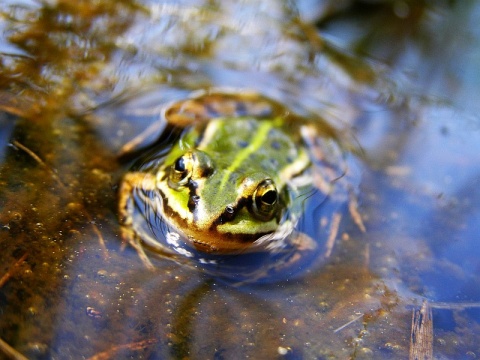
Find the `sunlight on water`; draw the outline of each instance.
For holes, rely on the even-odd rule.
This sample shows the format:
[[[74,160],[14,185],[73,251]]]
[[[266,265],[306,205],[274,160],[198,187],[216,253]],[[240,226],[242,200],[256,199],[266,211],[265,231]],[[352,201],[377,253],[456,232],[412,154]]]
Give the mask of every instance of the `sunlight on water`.
[[[299,1],[299,12],[291,1],[116,1],[7,1],[0,4],[0,233],[0,339],[0,354],[12,352],[19,358],[177,358],[301,358],[406,359],[411,351],[412,312],[427,303],[432,309],[433,340],[426,341],[436,358],[470,359],[480,356],[480,300],[478,231],[480,220],[478,188],[480,132],[478,114],[478,20],[480,8],[474,1],[326,2]],[[298,116],[313,125],[326,124],[324,138],[336,134],[341,155],[324,147],[319,164],[334,162],[338,167],[326,183],[316,177],[316,186],[347,184],[342,190],[323,198],[306,196],[299,227],[319,244],[319,251],[266,281],[225,281],[216,267],[204,272],[201,264],[169,256],[154,256],[154,270],[147,269],[131,246],[122,243],[118,210],[118,190],[121,179],[138,159],[143,159],[159,138],[170,141],[161,115],[167,104],[188,98],[193,90],[253,91],[281,104],[280,116]],[[268,255],[263,257],[250,256],[248,261],[279,265],[286,259]],[[228,269],[245,266],[240,255]],[[314,133],[308,141],[310,147],[321,142]],[[138,139],[128,151],[123,147]]]

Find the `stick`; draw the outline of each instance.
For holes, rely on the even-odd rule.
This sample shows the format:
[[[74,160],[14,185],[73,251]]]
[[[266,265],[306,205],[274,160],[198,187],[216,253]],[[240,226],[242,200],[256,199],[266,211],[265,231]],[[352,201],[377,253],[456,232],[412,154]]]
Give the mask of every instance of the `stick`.
[[[432,311],[427,301],[424,302],[420,310],[412,310],[412,317],[411,338],[409,360],[433,360],[433,328]]]
[[[12,347],[7,343],[1,339],[0,340],[0,349],[9,359],[18,360],[28,360],[26,357]]]
[[[0,288],[2,288],[6,282],[10,279],[17,267],[25,260],[28,255],[28,253],[25,253],[24,255],[11,266],[2,278],[0,278]]]

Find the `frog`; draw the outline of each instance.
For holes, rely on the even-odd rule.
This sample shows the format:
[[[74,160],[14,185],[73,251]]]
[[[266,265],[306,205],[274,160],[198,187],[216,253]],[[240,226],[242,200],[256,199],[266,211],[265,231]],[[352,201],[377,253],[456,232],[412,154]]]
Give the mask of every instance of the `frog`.
[[[313,123],[293,113],[275,101],[253,92],[206,91],[192,94],[189,98],[166,105],[161,112],[162,118],[173,130],[175,141],[165,150],[154,150],[149,159],[137,170],[128,172],[123,176],[119,191],[119,214],[123,241],[135,248],[143,263],[149,268],[155,268],[145,250],[171,257],[195,258],[199,263],[215,263],[219,257],[225,258],[254,253],[276,254],[289,249],[295,249],[289,259],[298,258],[298,254],[315,249],[318,243],[310,236],[295,230],[305,208],[305,199],[312,190],[329,197],[339,172],[337,164],[329,164],[328,155],[334,153],[319,145],[318,139],[338,150],[338,133],[330,125],[319,120]]]

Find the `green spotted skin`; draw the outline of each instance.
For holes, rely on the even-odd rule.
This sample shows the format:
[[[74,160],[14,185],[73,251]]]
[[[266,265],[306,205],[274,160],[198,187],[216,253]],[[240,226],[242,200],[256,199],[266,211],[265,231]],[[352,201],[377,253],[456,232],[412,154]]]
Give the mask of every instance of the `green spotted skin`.
[[[293,195],[289,185],[292,179],[300,175],[308,168],[310,163],[308,155],[300,139],[288,132],[282,118],[260,119],[250,117],[219,118],[187,128],[155,174],[155,186],[163,198],[163,208],[159,210],[168,221],[198,247],[205,251],[228,253],[243,249],[260,236],[276,231],[289,204]]]

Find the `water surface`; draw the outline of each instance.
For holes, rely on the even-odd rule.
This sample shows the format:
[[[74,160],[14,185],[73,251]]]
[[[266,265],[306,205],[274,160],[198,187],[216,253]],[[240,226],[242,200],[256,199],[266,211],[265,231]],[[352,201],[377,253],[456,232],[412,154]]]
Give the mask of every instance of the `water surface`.
[[[479,209],[480,138],[478,112],[478,25],[480,7],[474,1],[427,2],[420,1],[378,2],[375,6],[351,1],[342,9],[329,2],[299,2],[300,12],[288,1],[225,1],[125,2],[9,1],[0,5],[0,92],[0,160],[0,277],[0,338],[27,358],[213,358],[360,359],[407,358],[409,353],[412,311],[428,300],[433,309],[433,351],[435,358],[473,359],[480,356]],[[163,104],[186,97],[191,91],[215,87],[250,89],[270,97],[304,117],[321,117],[349,136],[359,175],[358,194],[359,210],[367,231],[363,233],[345,210],[332,253],[326,261],[315,262],[298,276],[269,283],[253,283],[236,286],[167,259],[156,261],[156,271],[147,271],[132,248],[122,249],[116,208],[118,181],[131,164],[117,159],[120,147],[157,120]]]

